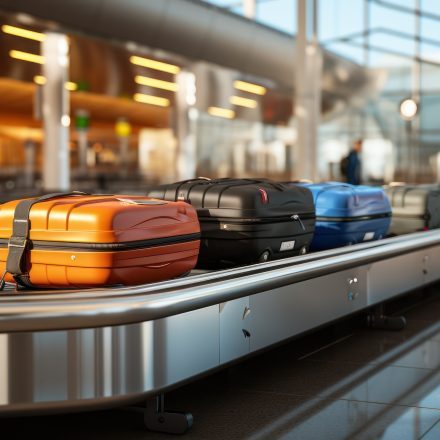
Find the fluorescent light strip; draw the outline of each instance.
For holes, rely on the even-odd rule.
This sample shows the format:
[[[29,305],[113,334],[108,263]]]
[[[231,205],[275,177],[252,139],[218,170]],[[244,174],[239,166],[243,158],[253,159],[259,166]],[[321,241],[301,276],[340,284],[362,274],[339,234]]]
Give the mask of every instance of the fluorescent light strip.
[[[208,113],[213,116],[215,116],[228,119],[232,119],[235,117],[235,113],[233,110],[217,107],[209,107],[208,109]]]
[[[238,80],[235,80],[233,84],[234,88],[238,89],[239,90],[260,95],[265,95],[266,93],[266,88],[262,86],[242,81]]]
[[[65,84],[65,88],[70,91],[76,91],[78,89],[78,85],[74,82],[68,81]]]
[[[131,56],[129,60],[132,64],[152,69],[170,73],[176,74],[180,71],[180,67],[178,66],[150,59],[137,56]]]
[[[33,79],[36,84],[40,85],[44,85],[46,82],[46,78],[44,76],[38,75],[36,77],[35,75]]]
[[[41,42],[45,40],[46,36],[45,34],[25,29],[13,26],[7,25],[3,25],[1,28],[4,33],[20,37],[37,41]]]
[[[160,97],[145,94],[137,93],[133,95],[133,99],[138,102],[148,104],[164,107],[166,107],[170,105],[170,101],[168,99]]]
[[[178,90],[178,85],[175,83],[156,79],[148,77],[137,75],[134,80],[137,84],[161,89],[170,91],[175,92]]]
[[[253,109],[257,107],[258,104],[256,100],[241,97],[237,96],[231,96],[230,99],[230,103],[234,105],[240,106]]]
[[[70,91],[75,91],[78,89],[78,85],[74,82],[69,81],[65,83],[65,88]],[[40,75],[36,75],[35,77],[34,75],[34,82],[39,85],[43,85],[46,84],[46,79],[45,77]]]
[[[43,56],[25,52],[20,51],[16,50],[11,50],[9,53],[10,57],[16,59],[24,61],[31,62],[39,64],[44,64],[44,60],[45,61]]]

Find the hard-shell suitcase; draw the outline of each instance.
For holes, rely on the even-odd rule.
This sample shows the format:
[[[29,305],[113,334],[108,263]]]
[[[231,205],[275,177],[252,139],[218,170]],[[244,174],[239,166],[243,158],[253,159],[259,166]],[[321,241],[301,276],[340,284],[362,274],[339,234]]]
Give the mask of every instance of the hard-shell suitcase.
[[[440,187],[437,185],[400,185],[387,187],[385,189],[391,204],[393,216],[390,229],[390,234],[397,235],[414,232],[422,230],[428,230],[440,227]]]
[[[306,184],[305,186],[312,191],[316,208],[316,224],[315,235],[311,246],[312,250],[321,250],[339,247],[362,242],[381,239],[387,234],[391,219],[391,209],[390,204],[382,188],[377,187],[359,186],[335,182],[329,182],[320,184]]]
[[[302,254],[308,251],[314,233],[315,215],[312,193],[307,189],[300,187],[290,187],[263,179],[195,179],[151,188],[148,192],[148,196],[168,200],[184,200],[192,204],[197,210],[201,226],[201,245],[198,267],[221,267],[254,263]]]
[[[6,276],[5,280],[27,287],[86,287],[116,285],[129,285],[164,280],[182,275],[193,269],[197,260],[200,241],[200,228],[194,207],[182,202],[167,202],[140,196],[110,195],[89,195],[82,193],[52,194],[33,199],[16,200],[0,205],[0,269]]]

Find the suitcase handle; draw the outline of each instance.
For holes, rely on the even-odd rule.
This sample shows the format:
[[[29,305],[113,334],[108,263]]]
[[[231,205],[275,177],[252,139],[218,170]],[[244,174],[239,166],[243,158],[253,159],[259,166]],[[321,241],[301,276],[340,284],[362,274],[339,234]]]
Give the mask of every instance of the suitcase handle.
[[[281,183],[276,182],[269,179],[262,179],[264,178],[257,179],[246,178],[240,180],[248,181],[251,183],[265,183],[272,186],[280,191],[284,191],[286,189],[284,185]]]
[[[216,183],[225,182],[228,180],[236,180],[238,181],[236,185],[238,186],[244,181],[251,183],[249,184],[256,183],[264,183],[268,184],[281,191],[282,191],[286,188],[280,183],[275,182],[269,179],[265,179],[261,178],[260,179],[244,178],[239,178],[235,179],[231,178],[225,178],[213,179],[206,177],[201,176],[196,178],[192,179],[183,180],[178,182],[179,186],[188,183],[196,182],[202,180],[208,183]]]
[[[259,178],[239,178],[235,179],[231,178],[221,178],[219,179],[210,179],[210,182],[215,183],[228,182],[226,181],[231,180],[231,184],[228,186],[239,186],[247,183],[251,184],[255,183],[256,184],[262,183],[270,185],[279,190],[283,191],[287,188],[281,183],[276,182],[269,179]],[[235,181],[237,183],[232,183]]]
[[[316,195],[316,199],[323,193],[329,190],[337,188],[342,188],[349,189],[352,193],[354,197],[355,205],[359,205],[359,197],[355,190],[351,185],[342,183],[338,183],[333,185],[326,188],[321,189]]]
[[[29,243],[30,222],[29,218],[31,209],[34,204],[55,198],[62,197],[92,195],[88,193],[77,191],[62,193],[53,193],[31,199],[26,199],[19,202],[15,208],[13,220],[12,233],[8,245],[8,254],[6,264],[6,268],[0,280],[0,291],[5,287],[4,279],[6,274],[10,273],[18,284],[27,287],[32,286],[29,279],[27,258]]]
[[[196,182],[200,180],[201,180],[209,182],[213,180],[207,177],[196,177],[198,178],[184,180],[182,181],[176,182],[180,185],[187,183]]]

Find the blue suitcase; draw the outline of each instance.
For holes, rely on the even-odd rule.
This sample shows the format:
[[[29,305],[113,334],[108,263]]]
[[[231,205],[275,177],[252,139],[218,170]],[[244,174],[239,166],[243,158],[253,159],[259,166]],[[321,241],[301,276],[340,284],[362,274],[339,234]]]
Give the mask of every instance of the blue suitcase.
[[[316,225],[314,238],[311,245],[311,250],[321,250],[339,247],[367,241],[377,240],[386,236],[391,222],[391,209],[390,202],[381,187],[357,186],[335,182],[329,182],[320,184],[305,184],[305,186],[312,191],[316,208]]]

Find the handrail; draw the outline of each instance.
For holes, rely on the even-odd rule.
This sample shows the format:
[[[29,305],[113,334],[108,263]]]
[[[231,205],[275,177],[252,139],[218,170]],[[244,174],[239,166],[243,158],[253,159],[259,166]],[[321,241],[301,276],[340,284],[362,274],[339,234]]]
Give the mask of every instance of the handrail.
[[[44,295],[44,300],[39,297],[12,295],[3,298],[0,307],[0,333],[23,331],[35,331],[99,327],[143,322],[168,317],[296,283],[393,257],[440,244],[440,230],[409,235],[404,239],[388,240],[386,244],[361,249],[297,264],[293,263],[265,271],[260,269],[232,277],[224,279],[216,279],[208,283],[183,284],[180,288],[166,289],[158,293],[148,293],[154,290],[151,286],[145,285],[120,289],[93,289],[86,291],[87,295],[76,297],[65,294],[62,301],[54,296]],[[109,291],[114,293],[109,297]]]
[[[187,277],[143,285],[143,294],[148,294],[168,292],[185,287],[195,286],[199,284],[206,284],[215,281],[219,281],[254,273],[259,273],[277,268],[285,267],[357,251],[363,249],[381,246],[399,241],[406,241],[410,235],[388,238],[376,241],[372,241],[355,245],[317,252],[300,256],[281,259],[253,265],[216,271],[194,275]],[[88,298],[98,295],[95,290],[90,289],[42,290],[22,290],[16,295],[11,286],[8,287],[4,291],[0,291],[0,317],[1,315],[2,305],[11,301],[29,302],[30,300],[35,301],[51,301],[55,300],[66,301],[81,298]],[[118,288],[104,288],[99,290],[99,296],[108,298],[126,295],[133,295],[132,291],[134,287],[120,287]],[[424,235],[431,234],[431,232],[425,232]]]

